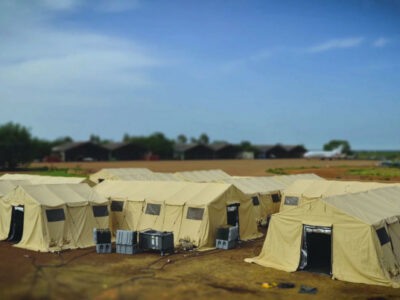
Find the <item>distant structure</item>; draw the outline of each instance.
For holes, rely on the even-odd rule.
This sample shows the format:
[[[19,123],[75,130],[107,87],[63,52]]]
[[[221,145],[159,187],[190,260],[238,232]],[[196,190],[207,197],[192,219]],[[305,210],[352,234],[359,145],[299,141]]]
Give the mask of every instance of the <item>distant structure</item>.
[[[64,162],[73,161],[105,161],[109,159],[109,150],[102,146],[89,141],[83,142],[74,142],[61,145],[52,148],[52,153],[60,157],[61,161],[66,161]]]
[[[235,145],[228,143],[214,143],[209,145],[209,146],[214,152],[214,158],[217,159],[234,159],[239,158],[239,157],[241,150],[239,145]]]
[[[213,159],[214,157],[214,150],[210,147],[208,145],[193,143],[188,143],[186,144],[176,144],[174,147],[174,157],[175,159],[184,160],[198,160]]]
[[[126,161],[133,160],[140,160],[144,158],[147,152],[146,148],[142,146],[135,143],[129,142],[120,142],[118,143],[112,143],[104,145],[105,148],[108,149],[109,153],[109,159],[112,160]]]
[[[209,144],[191,143],[174,144],[173,157],[177,160],[200,160],[223,159],[251,159],[255,158],[260,159],[302,158],[307,151],[302,145],[284,145],[280,144],[270,145],[255,145],[253,150],[243,151],[239,145],[225,142]],[[145,147],[133,142],[126,142],[112,143],[101,145],[88,141],[84,142],[77,142],[69,143],[57,146],[52,149],[53,155],[59,157],[61,161],[101,161],[116,160],[120,161],[137,160],[143,160],[149,155],[148,151]]]
[[[301,158],[307,151],[307,150],[304,146],[300,145],[288,145],[276,144],[274,145],[259,145],[255,146],[259,151],[257,156],[255,156],[259,159],[263,159],[284,158]]]

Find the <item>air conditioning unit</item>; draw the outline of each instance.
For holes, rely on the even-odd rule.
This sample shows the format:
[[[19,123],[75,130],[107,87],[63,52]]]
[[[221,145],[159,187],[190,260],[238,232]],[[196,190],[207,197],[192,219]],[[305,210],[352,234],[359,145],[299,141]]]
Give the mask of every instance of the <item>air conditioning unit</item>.
[[[137,231],[119,230],[117,230],[116,241],[116,252],[120,254],[130,254],[130,255],[138,253],[139,247],[138,249],[137,238]]]
[[[229,241],[238,240],[238,227],[236,226],[232,226],[226,225],[228,226],[219,227],[217,230],[217,239],[220,240],[224,240]]]
[[[216,248],[225,250],[234,249],[236,246],[236,240],[229,241],[227,240],[221,240],[217,239],[216,242]]]
[[[97,244],[104,244],[111,243],[111,233],[109,229],[102,229],[94,228],[93,231],[94,243]]]
[[[165,252],[173,252],[174,248],[174,237],[172,232],[162,232],[154,230],[147,230],[149,231],[139,232],[139,248],[145,250],[147,249],[160,251],[162,256],[163,256]]]
[[[110,243],[106,243],[102,244],[96,244],[96,252],[100,254],[107,254],[112,252],[112,244]]]

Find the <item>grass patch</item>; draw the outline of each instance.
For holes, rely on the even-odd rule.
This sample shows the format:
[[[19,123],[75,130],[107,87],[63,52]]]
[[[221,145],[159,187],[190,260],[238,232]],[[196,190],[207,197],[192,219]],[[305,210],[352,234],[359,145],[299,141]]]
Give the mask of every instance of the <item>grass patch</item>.
[[[265,172],[278,175],[286,175],[289,174],[284,171],[286,169],[280,168],[275,168],[273,169],[271,168],[269,169]]]
[[[27,170],[27,171],[32,174],[36,175],[51,176],[71,177],[87,177],[86,175],[82,174],[80,174],[79,170],[74,169],[62,168],[46,168],[48,169],[41,168],[38,170],[34,168],[31,168]]]
[[[381,178],[379,179],[389,180],[392,178],[400,177],[400,168],[395,168],[375,167],[367,167],[365,168],[359,168],[355,169],[353,168],[348,170],[347,173],[348,175],[367,176],[371,176]]]

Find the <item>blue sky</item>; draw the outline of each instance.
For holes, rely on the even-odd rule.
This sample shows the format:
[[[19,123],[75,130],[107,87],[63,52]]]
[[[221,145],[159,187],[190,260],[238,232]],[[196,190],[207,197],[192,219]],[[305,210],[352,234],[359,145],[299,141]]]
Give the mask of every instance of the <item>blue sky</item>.
[[[95,1],[61,0],[1,0],[0,7],[0,122],[12,121],[21,123],[31,128],[34,135],[47,138],[69,135],[78,140],[85,140],[92,133],[116,140],[121,139],[124,133],[139,135],[160,131],[173,138],[182,133],[192,137],[207,132],[213,140],[227,140],[233,142],[248,140],[254,143],[301,143],[312,149],[318,149],[332,138],[347,139],[355,149],[400,149],[400,1],[248,1],[100,0]]]

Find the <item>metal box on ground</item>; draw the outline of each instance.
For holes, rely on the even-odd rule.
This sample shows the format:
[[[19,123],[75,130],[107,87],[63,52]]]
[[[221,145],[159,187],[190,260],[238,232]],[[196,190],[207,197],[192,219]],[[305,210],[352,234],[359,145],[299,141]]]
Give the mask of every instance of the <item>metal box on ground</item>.
[[[236,240],[229,241],[225,240],[221,240],[217,239],[216,242],[216,248],[221,249],[227,250],[232,249],[236,247]]]
[[[147,231],[139,233],[139,245],[140,249],[149,249],[161,251],[161,255],[164,255],[165,252],[172,252],[174,249],[174,237],[172,232],[163,232],[152,230]]]
[[[102,229],[94,228],[93,231],[94,243],[97,244],[104,244],[111,243],[111,233],[109,229]]]
[[[217,240],[234,241],[236,241],[238,238],[238,227],[236,226],[229,226],[230,225],[226,226],[220,227],[217,229]]]
[[[135,254],[139,252],[139,249],[137,244],[130,245],[126,245],[118,244],[116,246],[116,253],[122,254],[126,254],[130,255]]]
[[[110,243],[105,243],[103,244],[96,244],[96,252],[100,254],[104,254],[111,253],[112,251],[112,244]]]
[[[137,231],[121,230],[117,230],[116,239],[116,244],[125,245],[132,245],[137,244]]]

